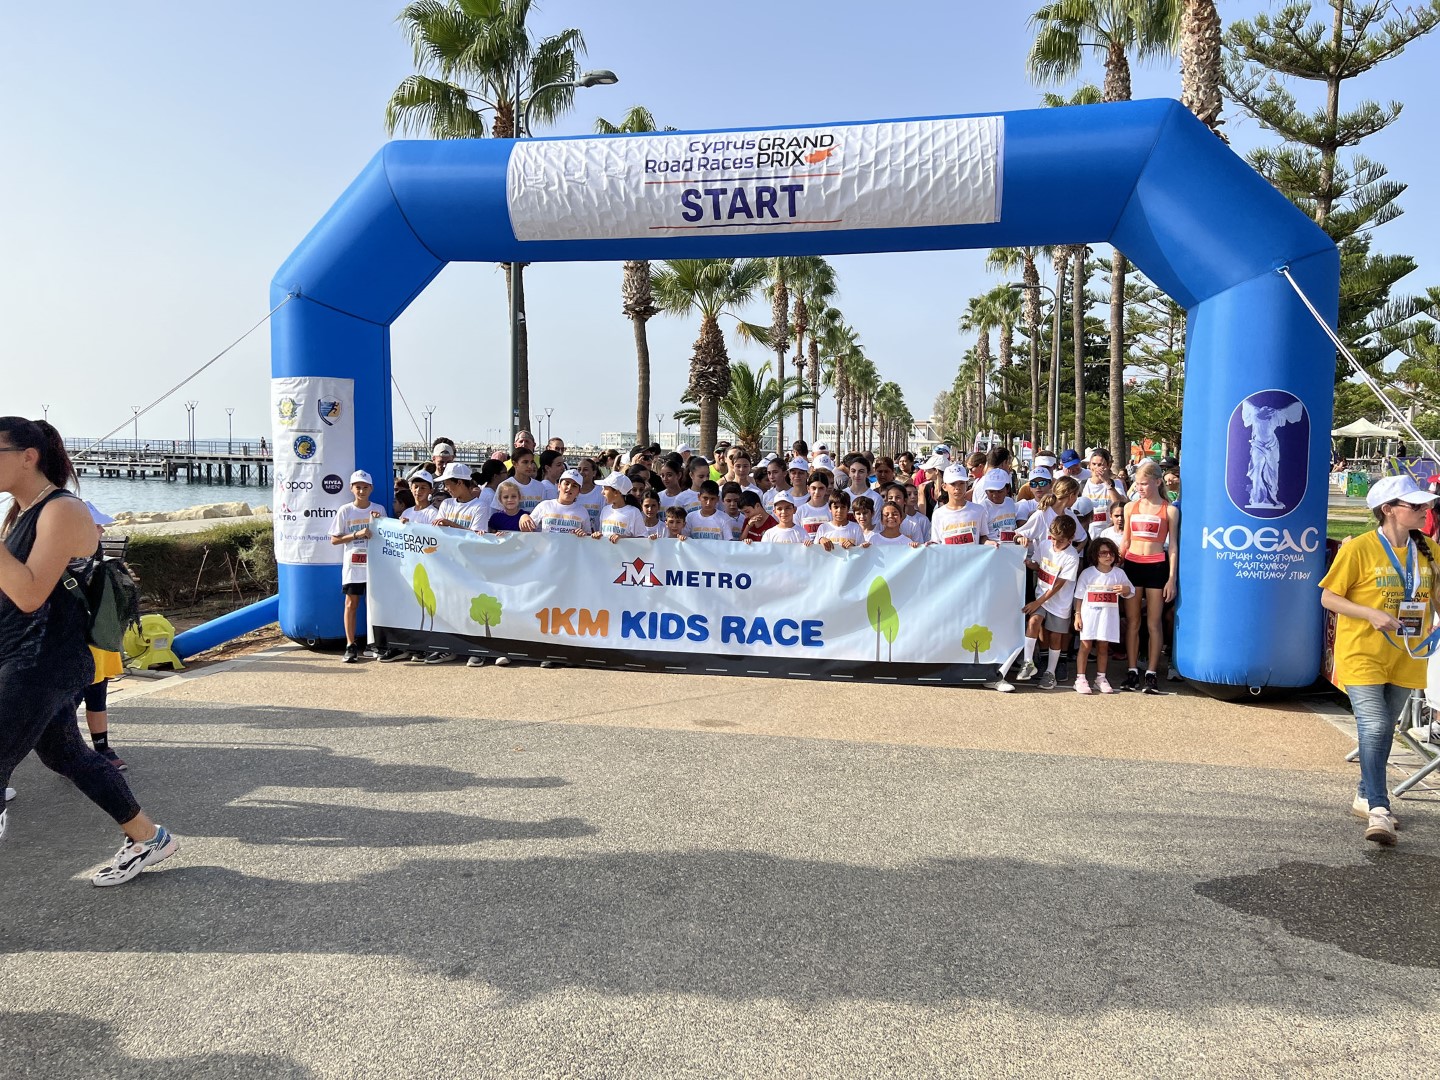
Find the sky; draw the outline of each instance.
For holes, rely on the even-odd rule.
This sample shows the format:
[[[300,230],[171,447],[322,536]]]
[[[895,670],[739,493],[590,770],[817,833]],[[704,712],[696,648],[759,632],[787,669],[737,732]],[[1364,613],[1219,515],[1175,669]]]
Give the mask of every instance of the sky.
[[[78,2],[72,5],[0,5],[0,87],[13,106],[0,121],[6,164],[0,174],[0,412],[40,416],[43,406],[66,437],[95,437],[131,420],[131,405],[148,405],[267,314],[269,282],[282,262],[386,140],[382,111],[391,91],[415,67],[392,0],[250,0],[243,4]],[[963,0],[905,0],[881,7],[858,0],[730,0],[722,6],[672,0],[540,0],[536,35],[577,26],[588,42],[587,66],[614,69],[620,84],[577,91],[575,111],[540,134],[583,134],[639,103],[680,129],[804,124],[1037,108],[1043,91],[1025,76],[1030,4]],[[620,311],[618,264],[535,265],[526,275],[533,410],[551,409],[550,430],[576,444],[634,426],[635,359],[631,327]],[[434,405],[434,431],[462,440],[492,441],[508,423],[508,325],[503,273],[493,264],[451,264],[393,325],[393,373],[414,414]],[[972,341],[956,331],[966,300],[1002,280],[984,269],[985,251],[835,257],[840,307],[884,377],[899,382],[912,414],[926,417]],[[1438,33],[1350,86],[1344,106],[1364,97],[1405,103],[1401,120],[1361,148],[1410,188],[1400,201],[1406,216],[1376,233],[1376,249],[1412,254],[1420,269],[1401,285],[1416,294],[1440,280],[1440,184],[1428,144],[1440,118],[1433,71],[1440,57]],[[139,422],[141,439],[185,437],[187,399],[195,401],[197,438],[224,438],[231,407],[236,438],[269,435],[269,331],[263,327]],[[674,414],[698,327],[693,319],[658,316],[651,321],[652,413]],[[1134,97],[1179,97],[1178,65],[1168,62],[1135,68]],[[1273,142],[1273,137],[1226,105],[1227,130],[1237,151]],[[1226,22],[1280,7],[1261,0],[1230,0],[1219,7]],[[396,399],[395,438],[416,439],[418,431]],[[731,340],[731,358],[758,364],[769,354]],[[1297,86],[1302,105],[1319,104],[1315,87]],[[768,323],[768,302],[746,315]],[[1100,82],[1098,59],[1083,77]]]

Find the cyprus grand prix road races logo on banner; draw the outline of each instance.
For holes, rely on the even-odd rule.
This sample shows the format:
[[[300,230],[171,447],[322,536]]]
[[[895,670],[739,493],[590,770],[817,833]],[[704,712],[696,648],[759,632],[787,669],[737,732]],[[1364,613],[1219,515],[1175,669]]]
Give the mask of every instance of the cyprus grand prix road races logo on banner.
[[[311,435],[299,435],[294,440],[292,446],[295,457],[298,461],[309,461],[315,458],[319,449],[318,439]]]
[[[285,427],[294,427],[300,417],[301,409],[299,402],[293,396],[283,396],[276,401],[276,420],[279,425]]]
[[[1266,519],[1282,518],[1297,509],[1308,489],[1310,419],[1303,403],[1287,391],[1271,389],[1250,394],[1235,407],[1228,425],[1225,479],[1228,497],[1237,508],[1250,517]]]
[[[319,419],[326,426],[333,426],[335,422],[339,420],[341,415],[341,406],[338,400],[322,399],[317,400],[316,406]]]

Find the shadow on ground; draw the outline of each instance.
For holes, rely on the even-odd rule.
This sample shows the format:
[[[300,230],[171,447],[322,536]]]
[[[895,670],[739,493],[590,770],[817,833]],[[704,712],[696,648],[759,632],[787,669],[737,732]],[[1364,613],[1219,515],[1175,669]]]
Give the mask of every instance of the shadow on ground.
[[[1331,945],[1364,958],[1400,965],[1440,968],[1440,857],[1389,850],[1371,850],[1364,865],[1333,866],[1293,861],[1249,875],[1219,878],[1196,885],[1196,892],[1242,913],[1277,920],[1289,933]]]
[[[283,1054],[244,1054],[200,1053],[182,1058],[133,1057],[123,1050],[111,1025],[72,1014],[56,1012],[0,1012],[0,1071],[13,1068],[17,1071],[4,1074],[58,1080],[93,1080],[98,1077],[123,1076],[130,1080],[199,1080],[206,1077],[262,1076],[276,1080],[302,1080],[313,1075],[310,1070]]]

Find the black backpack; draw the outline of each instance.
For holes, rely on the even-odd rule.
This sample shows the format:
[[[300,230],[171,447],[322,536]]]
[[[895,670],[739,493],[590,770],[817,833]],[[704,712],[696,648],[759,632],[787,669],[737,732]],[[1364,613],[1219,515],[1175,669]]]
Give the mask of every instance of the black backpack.
[[[140,623],[140,589],[138,583],[126,565],[120,560],[95,556],[73,562],[60,581],[68,592],[84,605],[87,616],[87,639],[95,648],[118,653],[123,652],[123,641],[126,631]]]

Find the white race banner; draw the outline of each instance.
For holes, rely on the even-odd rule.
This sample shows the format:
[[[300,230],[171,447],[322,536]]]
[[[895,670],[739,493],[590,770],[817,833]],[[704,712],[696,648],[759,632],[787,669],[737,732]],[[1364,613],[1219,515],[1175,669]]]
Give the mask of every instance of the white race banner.
[[[1004,118],[993,116],[722,133],[555,140],[522,140],[515,145],[508,163],[507,192],[512,229],[518,240],[574,240],[753,233],[898,228],[992,223],[1000,219]]]
[[[355,467],[354,384],[352,379],[305,377],[272,379],[272,423],[275,485],[273,511],[277,562],[289,564],[338,564],[342,562],[343,548],[329,543],[329,531],[338,508],[353,500],[347,481]]]
[[[617,542],[548,534],[485,536],[386,520],[379,522],[370,545],[368,611],[376,640],[386,645],[519,654],[615,664],[617,659],[659,669],[755,674],[832,674],[846,670],[874,677],[955,681],[994,677],[992,669],[1022,646],[1023,553],[1019,547],[886,547],[830,551],[797,545],[625,539]]]

